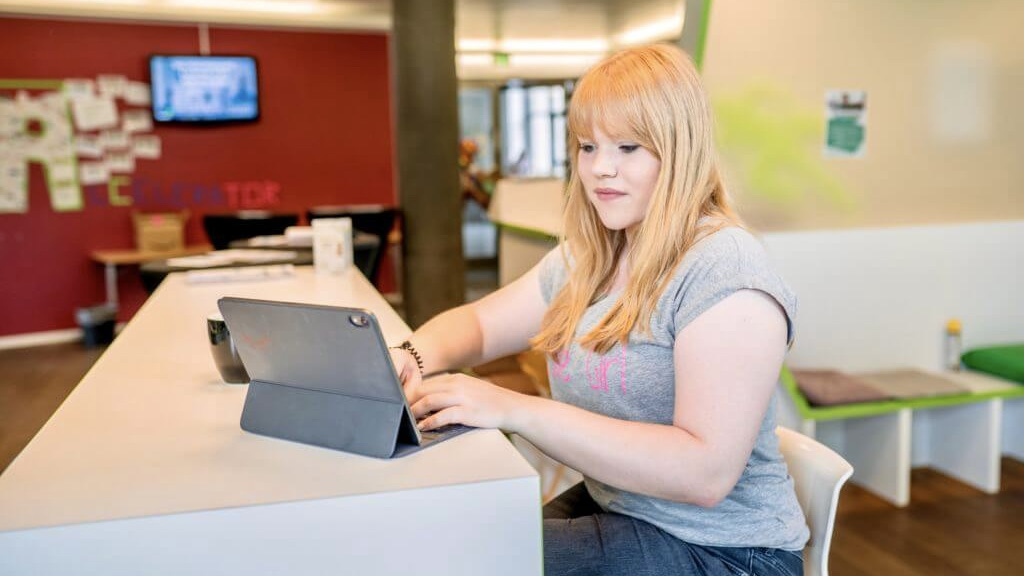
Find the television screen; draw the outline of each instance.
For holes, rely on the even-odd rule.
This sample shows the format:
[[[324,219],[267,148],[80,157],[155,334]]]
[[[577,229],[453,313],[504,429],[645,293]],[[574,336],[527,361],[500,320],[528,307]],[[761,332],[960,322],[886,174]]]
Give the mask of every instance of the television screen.
[[[150,64],[153,118],[158,122],[215,122],[256,120],[259,116],[257,70],[255,58],[247,56],[199,56],[157,55],[150,58]]]

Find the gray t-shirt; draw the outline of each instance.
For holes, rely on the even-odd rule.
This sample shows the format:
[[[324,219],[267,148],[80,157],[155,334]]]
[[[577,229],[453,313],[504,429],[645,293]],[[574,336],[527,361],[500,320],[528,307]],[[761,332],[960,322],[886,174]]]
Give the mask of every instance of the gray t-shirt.
[[[673,421],[675,388],[673,350],[676,335],[700,314],[739,289],[757,289],[773,297],[785,310],[791,339],[796,297],[770,266],[762,246],[751,234],[739,228],[729,227],[712,234],[695,244],[683,259],[656,305],[648,334],[635,329],[625,346],[617,344],[602,356],[579,346],[578,341],[605,315],[619,294],[615,291],[587,308],[568,352],[562,351],[555,361],[547,360],[553,398],[587,410],[620,419],[671,425]],[[584,479],[590,495],[603,509],[642,519],[687,542],[703,545],[733,547],[768,547],[799,551],[807,542],[809,533],[774,432],[776,408],[773,401],[763,419],[753,451],[737,484],[724,500],[710,509],[621,490],[588,477]],[[540,279],[544,300],[549,303],[566,282],[567,272],[558,247],[542,259]]]

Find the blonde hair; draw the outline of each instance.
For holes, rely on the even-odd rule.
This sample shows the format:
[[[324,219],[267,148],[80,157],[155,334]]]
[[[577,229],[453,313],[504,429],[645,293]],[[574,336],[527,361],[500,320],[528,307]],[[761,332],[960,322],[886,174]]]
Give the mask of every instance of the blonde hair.
[[[626,257],[630,275],[622,293],[604,317],[579,343],[602,354],[619,342],[626,342],[634,327],[647,332],[658,298],[686,253],[697,240],[727,225],[741,225],[723,186],[713,146],[711,111],[697,72],[689,58],[677,46],[653,45],[620,51],[597,64],[580,79],[573,94],[568,115],[569,144],[572,166],[564,212],[563,260],[569,272],[567,282],[553,299],[537,336],[530,341],[534,348],[553,355],[570,345],[585,310],[611,288],[621,259]],[[595,127],[605,134],[637,142],[660,159],[660,171],[645,215],[627,249],[625,231],[606,228],[588,199],[577,169],[579,139],[592,139]]]

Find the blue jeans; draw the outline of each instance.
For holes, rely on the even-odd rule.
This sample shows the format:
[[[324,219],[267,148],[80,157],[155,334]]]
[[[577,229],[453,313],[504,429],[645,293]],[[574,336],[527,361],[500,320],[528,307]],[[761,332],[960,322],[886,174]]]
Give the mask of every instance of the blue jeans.
[[[545,576],[656,576],[669,575],[692,576],[803,576],[803,565],[801,553],[771,548],[739,548],[702,546],[685,542],[646,522],[627,516],[601,510],[581,482],[544,506],[544,552]]]

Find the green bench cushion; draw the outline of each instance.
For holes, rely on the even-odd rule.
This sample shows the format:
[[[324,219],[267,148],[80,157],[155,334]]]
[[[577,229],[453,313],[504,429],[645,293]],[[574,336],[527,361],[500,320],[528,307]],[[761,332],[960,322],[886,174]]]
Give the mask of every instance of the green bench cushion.
[[[1024,344],[1011,344],[973,349],[963,354],[961,358],[964,365],[974,370],[986,373],[1019,383],[1024,384]]]

